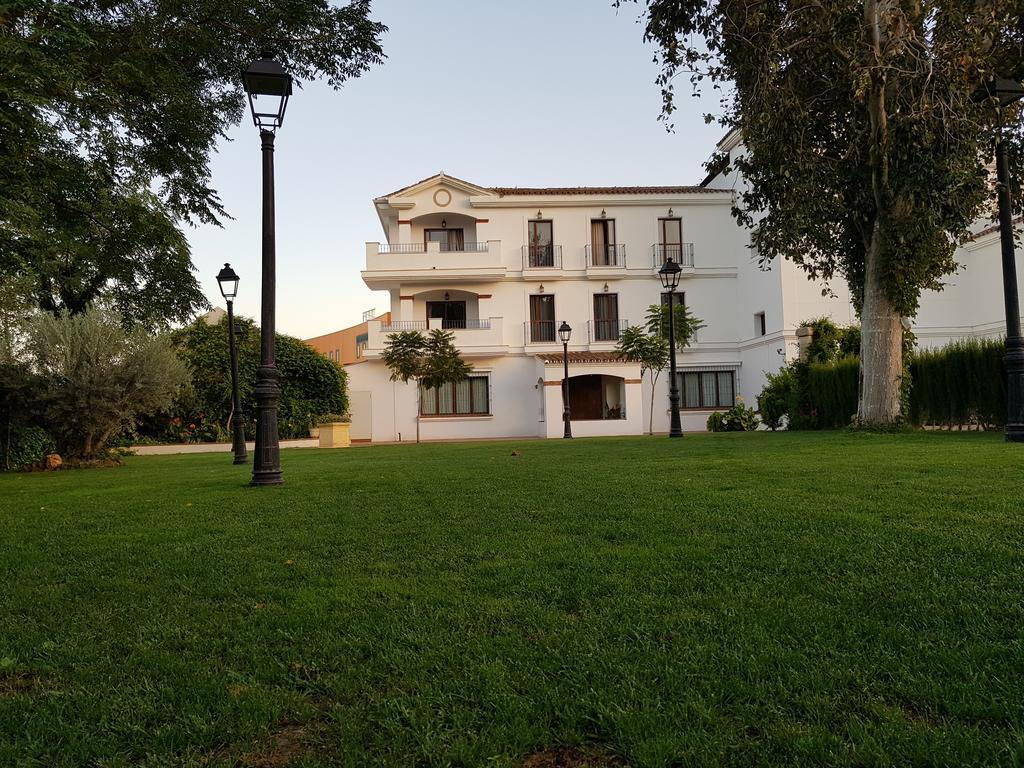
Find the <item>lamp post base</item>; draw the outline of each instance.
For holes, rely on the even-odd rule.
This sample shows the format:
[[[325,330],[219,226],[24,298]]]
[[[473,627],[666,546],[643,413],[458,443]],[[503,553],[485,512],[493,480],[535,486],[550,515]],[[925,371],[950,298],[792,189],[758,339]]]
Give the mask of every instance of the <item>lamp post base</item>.
[[[1011,336],[1006,339],[1006,348],[1005,365],[1007,373],[1008,416],[1005,430],[1006,440],[1013,442],[1024,442],[1024,338],[1017,336]]]
[[[257,404],[257,419],[256,434],[251,485],[258,486],[283,484],[283,478],[280,461],[277,409],[280,394],[277,369],[273,366],[262,366],[257,369],[255,393]]]

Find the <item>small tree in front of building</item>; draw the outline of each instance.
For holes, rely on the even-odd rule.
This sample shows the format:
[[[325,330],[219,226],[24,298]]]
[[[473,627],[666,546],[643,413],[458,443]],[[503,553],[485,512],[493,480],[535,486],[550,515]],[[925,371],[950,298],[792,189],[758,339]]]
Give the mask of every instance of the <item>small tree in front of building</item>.
[[[416,407],[416,441],[420,442],[420,394],[422,388],[434,389],[446,384],[459,382],[467,378],[472,371],[472,367],[462,359],[454,343],[455,339],[453,332],[434,328],[427,335],[420,331],[404,331],[388,335],[381,358],[391,372],[390,380],[407,383],[411,380],[417,384]]]
[[[625,329],[620,337],[616,352],[625,360],[639,364],[641,380],[645,373],[649,373],[652,394],[651,401],[649,432],[653,433],[654,396],[657,381],[661,373],[669,365],[669,349],[667,340],[659,335],[647,333],[641,326],[632,326]]]
[[[695,340],[697,332],[706,327],[702,320],[691,313],[686,305],[681,302],[676,302],[673,307],[674,323],[674,339],[677,350],[681,352]],[[669,337],[668,316],[668,304],[658,305],[654,304],[649,306],[645,320],[648,333],[664,338],[667,342]]]

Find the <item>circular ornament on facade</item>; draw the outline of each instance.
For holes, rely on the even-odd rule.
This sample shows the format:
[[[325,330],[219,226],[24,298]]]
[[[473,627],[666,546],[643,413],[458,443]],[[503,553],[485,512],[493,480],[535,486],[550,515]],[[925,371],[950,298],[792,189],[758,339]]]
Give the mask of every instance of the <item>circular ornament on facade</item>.
[[[433,200],[436,205],[440,207],[446,207],[451,201],[451,195],[449,191],[445,189],[437,189],[433,196]]]

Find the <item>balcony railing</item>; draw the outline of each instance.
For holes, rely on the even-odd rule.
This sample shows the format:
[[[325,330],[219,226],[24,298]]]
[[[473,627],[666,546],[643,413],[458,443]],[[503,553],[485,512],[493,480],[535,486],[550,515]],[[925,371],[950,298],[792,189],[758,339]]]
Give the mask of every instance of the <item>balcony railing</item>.
[[[620,338],[624,330],[629,327],[629,321],[624,320],[598,320],[588,321],[587,325],[588,329],[588,338],[590,342],[617,342]]]
[[[680,243],[678,244],[656,244],[652,246],[654,258],[654,265],[657,270],[665,263],[666,259],[670,257],[678,264],[682,267],[694,267],[694,247],[693,243]]]
[[[383,333],[391,333],[405,331],[427,330],[427,325],[426,321],[393,321],[387,324],[381,322],[380,331]]]
[[[523,265],[524,269],[544,268],[561,268],[561,245],[548,244],[546,245],[525,245],[522,247],[523,257]]]
[[[556,325],[555,321],[534,321],[533,320],[525,322],[525,338],[527,343],[554,343],[556,339]]]
[[[589,244],[585,246],[587,264],[590,266],[625,266],[625,244],[615,244],[595,245]]]
[[[485,240],[484,242],[468,242],[460,244],[439,243],[440,247],[440,252],[444,253],[451,252],[473,252],[482,253],[488,251],[488,244]]]
[[[378,253],[426,253],[426,243],[398,243],[394,244],[386,243],[381,243],[379,247]]]
[[[431,318],[429,322],[430,328],[440,328],[448,330],[489,330],[491,326],[490,318],[476,319],[450,319],[444,320],[440,318]]]

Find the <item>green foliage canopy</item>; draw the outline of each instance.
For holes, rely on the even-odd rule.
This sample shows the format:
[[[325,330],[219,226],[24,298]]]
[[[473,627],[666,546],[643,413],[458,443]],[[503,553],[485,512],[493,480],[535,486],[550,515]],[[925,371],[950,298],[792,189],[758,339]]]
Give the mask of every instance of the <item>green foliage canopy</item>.
[[[379,40],[386,28],[369,18],[370,0],[336,6],[325,0],[151,0],[79,0],[17,0],[0,6],[0,189],[0,271],[32,276],[35,301],[46,310],[80,312],[96,297],[107,294],[127,317],[149,325],[185,320],[206,303],[192,272],[189,249],[177,223],[217,223],[227,215],[212,185],[209,160],[216,142],[246,114],[240,74],[251,61],[270,50],[300,82],[322,77],[335,89],[383,59]]]
[[[176,402],[171,410],[151,415],[146,430],[151,436],[195,440],[226,440],[231,409],[231,379],[226,317],[213,326],[201,319],[171,334],[178,353],[187,364],[192,385]],[[347,374],[341,366],[321,355],[300,339],[279,334],[276,338],[276,362],[280,378],[279,431],[281,438],[306,437],[320,414],[348,412]],[[238,343],[240,395],[248,435],[254,434],[256,372],[260,362],[260,330],[250,319],[235,317],[235,324],[242,331]]]
[[[169,406],[176,394],[187,382],[187,370],[165,336],[155,336],[139,330],[126,332],[117,313],[94,308],[77,315],[40,314],[29,324],[26,351],[27,360],[38,386],[35,396],[41,421],[63,455],[90,459],[101,453],[110,439],[135,426],[142,414]]]
[[[746,179],[735,212],[741,222],[755,228],[754,240],[761,262],[788,257],[817,279],[845,278],[853,292],[863,322],[861,416],[865,422],[890,422],[899,418],[901,369],[900,316],[914,315],[922,289],[941,287],[942,278],[956,268],[954,252],[989,198],[986,167],[999,116],[993,102],[974,103],[974,90],[998,74],[1024,79],[1024,0],[886,0],[793,2],[789,0],[646,0],[645,37],[657,46],[665,118],[675,110],[674,78],[687,74],[697,94],[709,85],[721,94],[719,121],[728,128],[741,129],[746,150],[731,161]],[[1018,108],[1005,111],[1006,136],[1019,169],[1023,129]],[[718,155],[708,166],[719,172],[729,159]]]

